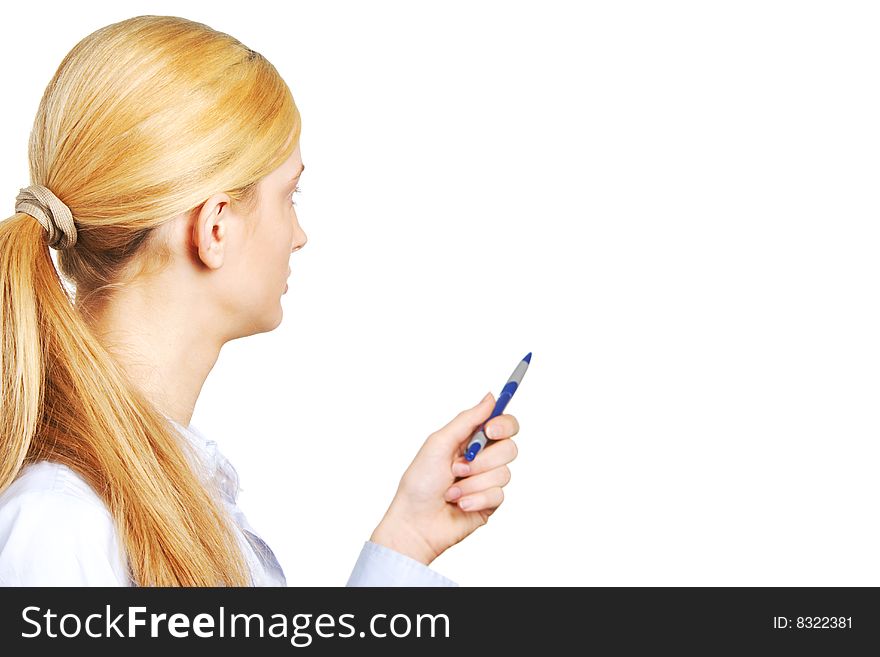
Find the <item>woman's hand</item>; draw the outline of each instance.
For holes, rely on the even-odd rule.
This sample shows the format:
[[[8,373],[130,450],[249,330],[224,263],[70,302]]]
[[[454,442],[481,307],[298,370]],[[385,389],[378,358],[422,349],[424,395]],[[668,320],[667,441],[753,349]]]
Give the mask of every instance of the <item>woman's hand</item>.
[[[510,472],[507,466],[517,455],[516,445],[510,438],[519,432],[519,423],[513,415],[500,414],[486,424],[485,429],[491,440],[470,463],[463,456],[465,444],[479,426],[490,416],[495,404],[494,398],[490,392],[477,406],[463,411],[444,427],[429,436],[402,477],[395,496],[387,512],[369,540],[400,552],[427,565],[448,548],[460,541],[484,524],[503,501],[503,488],[510,480]]]

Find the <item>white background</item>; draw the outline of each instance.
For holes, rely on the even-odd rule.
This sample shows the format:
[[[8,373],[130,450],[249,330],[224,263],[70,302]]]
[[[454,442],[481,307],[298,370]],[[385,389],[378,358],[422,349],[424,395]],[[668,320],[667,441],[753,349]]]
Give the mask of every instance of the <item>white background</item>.
[[[192,423],[217,441],[241,473],[241,506],[279,556],[291,585],[342,585],[422,441],[490,390],[496,395],[522,355],[533,351],[532,367],[507,410],[520,420],[519,453],[503,505],[486,526],[439,557],[431,567],[463,585],[880,585],[878,501],[878,394],[880,390],[880,318],[877,302],[880,177],[880,16],[872,3],[838,2],[257,2],[176,2],[32,3],[3,6],[0,190],[11,215],[17,190],[28,184],[27,139],[42,92],[64,55],[79,39],[106,24],[144,13],[182,15],[231,34],[269,58],[288,82],[302,115],[303,193],[295,197],[309,245],[294,256],[282,325],[274,332],[228,343],[203,391]]]

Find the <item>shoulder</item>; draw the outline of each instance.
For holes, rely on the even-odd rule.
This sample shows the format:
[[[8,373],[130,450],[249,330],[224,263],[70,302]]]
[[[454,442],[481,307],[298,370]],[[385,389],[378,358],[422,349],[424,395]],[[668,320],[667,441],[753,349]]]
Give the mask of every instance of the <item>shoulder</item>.
[[[112,517],[103,501],[82,477],[64,464],[43,461],[26,465],[17,478],[0,496],[0,585],[30,586],[93,585],[123,585],[127,583],[127,567]]]
[[[64,464],[46,461],[42,461],[25,465],[15,480],[0,496],[0,505],[38,494],[44,494],[58,498],[69,497],[82,502],[100,506],[106,512],[103,502],[91,487],[80,475]]]

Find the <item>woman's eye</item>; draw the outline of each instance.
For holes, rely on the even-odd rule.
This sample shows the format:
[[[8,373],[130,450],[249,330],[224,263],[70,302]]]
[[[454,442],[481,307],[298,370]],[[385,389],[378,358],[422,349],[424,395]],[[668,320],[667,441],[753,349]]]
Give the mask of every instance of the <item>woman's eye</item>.
[[[301,189],[298,185],[294,190],[294,194],[299,193],[301,193]],[[292,205],[296,205],[296,202],[294,201],[292,195],[291,198],[291,203]]]

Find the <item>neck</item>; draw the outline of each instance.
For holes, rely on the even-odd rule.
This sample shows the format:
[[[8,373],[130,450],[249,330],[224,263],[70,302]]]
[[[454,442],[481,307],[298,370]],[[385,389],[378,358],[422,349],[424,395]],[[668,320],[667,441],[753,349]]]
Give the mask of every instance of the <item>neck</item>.
[[[197,399],[208,375],[215,364],[224,340],[206,329],[218,325],[208,308],[193,299],[184,286],[128,285],[115,291],[112,298],[104,302],[100,309],[89,309],[87,321],[95,334],[122,367],[132,381],[159,411],[185,427],[190,424]]]

